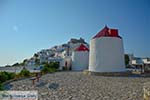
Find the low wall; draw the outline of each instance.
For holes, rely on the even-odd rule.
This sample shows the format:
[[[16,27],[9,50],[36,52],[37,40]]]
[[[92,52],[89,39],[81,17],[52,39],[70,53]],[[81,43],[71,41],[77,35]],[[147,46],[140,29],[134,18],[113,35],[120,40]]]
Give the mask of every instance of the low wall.
[[[89,75],[93,75],[106,76],[132,76],[133,75],[132,72],[129,71],[125,72],[93,72],[86,70],[82,72],[84,73],[83,74]]]

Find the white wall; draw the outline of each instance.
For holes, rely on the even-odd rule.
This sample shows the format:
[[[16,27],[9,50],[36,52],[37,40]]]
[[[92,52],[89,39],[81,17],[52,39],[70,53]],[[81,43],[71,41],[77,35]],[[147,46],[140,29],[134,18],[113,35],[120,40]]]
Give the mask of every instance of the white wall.
[[[144,64],[150,64],[150,60],[149,62],[147,58],[143,58],[142,60]]]
[[[136,64],[136,60],[132,60],[132,64]]]
[[[72,70],[83,70],[88,69],[89,57],[89,52],[87,51],[74,51],[72,55]]]
[[[122,39],[114,37],[103,37],[99,38],[96,38],[91,40],[90,43],[90,54],[89,59],[90,57],[89,66],[89,71],[100,72],[116,72],[125,71],[124,56],[123,42]]]
[[[141,58],[139,59],[132,60],[132,64],[150,64],[150,60],[149,62],[148,59],[144,58],[143,59]]]

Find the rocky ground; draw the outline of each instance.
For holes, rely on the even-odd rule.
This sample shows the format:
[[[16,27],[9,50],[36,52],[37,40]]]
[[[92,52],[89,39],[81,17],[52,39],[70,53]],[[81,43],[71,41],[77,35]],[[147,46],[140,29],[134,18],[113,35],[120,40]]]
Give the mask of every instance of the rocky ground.
[[[85,75],[81,72],[58,72],[56,73],[44,75],[41,77],[39,82],[35,82],[37,83],[34,85],[32,85],[32,81],[29,79],[28,79],[17,81],[10,83],[11,86],[12,84],[11,90],[38,90],[39,98],[39,100],[143,100],[143,84],[146,82],[150,81],[150,78],[132,77],[113,77],[99,76],[89,75]]]

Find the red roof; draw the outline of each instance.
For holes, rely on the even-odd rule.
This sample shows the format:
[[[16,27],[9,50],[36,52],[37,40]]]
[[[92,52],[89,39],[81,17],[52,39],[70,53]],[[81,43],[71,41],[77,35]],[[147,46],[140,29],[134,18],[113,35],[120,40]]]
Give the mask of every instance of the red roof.
[[[94,39],[94,38],[107,37],[116,37],[121,38],[118,34],[118,29],[111,29],[106,26],[92,38]]]
[[[78,48],[75,49],[75,51],[89,51],[89,50],[85,45],[81,44]]]

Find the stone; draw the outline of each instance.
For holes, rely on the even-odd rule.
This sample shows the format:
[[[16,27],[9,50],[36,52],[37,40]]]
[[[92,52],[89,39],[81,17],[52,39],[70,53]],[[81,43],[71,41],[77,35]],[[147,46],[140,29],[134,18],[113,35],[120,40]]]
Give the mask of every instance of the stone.
[[[47,74],[42,76],[40,80],[40,82],[44,82],[44,84],[42,84],[38,83],[34,85],[36,86],[32,86],[31,80],[28,79],[24,80],[16,81],[9,83],[13,86],[9,89],[12,90],[37,90],[38,92],[38,94],[39,100],[87,100],[142,100],[143,98],[143,94],[145,94],[144,98],[149,97],[149,88],[150,84],[146,83],[150,81],[150,78],[134,77],[121,77],[109,76],[91,75],[83,74],[83,72],[71,72],[67,71],[69,72],[57,72],[53,74]],[[149,99],[144,99],[147,100]],[[143,85],[144,83],[144,87]]]

